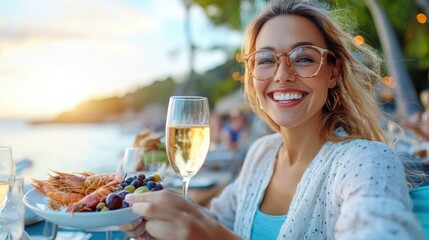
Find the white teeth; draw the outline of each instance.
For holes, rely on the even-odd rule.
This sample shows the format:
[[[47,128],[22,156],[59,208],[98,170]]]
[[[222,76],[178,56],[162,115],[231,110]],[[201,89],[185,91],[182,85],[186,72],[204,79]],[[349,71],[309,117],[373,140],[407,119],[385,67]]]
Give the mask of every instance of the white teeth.
[[[277,92],[273,94],[273,96],[274,100],[281,101],[288,101],[301,99],[303,97],[301,93],[285,93]]]

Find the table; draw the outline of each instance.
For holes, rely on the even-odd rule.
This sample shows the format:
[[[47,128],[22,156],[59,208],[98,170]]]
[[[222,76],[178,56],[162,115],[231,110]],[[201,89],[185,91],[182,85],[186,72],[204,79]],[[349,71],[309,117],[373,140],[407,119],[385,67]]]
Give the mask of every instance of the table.
[[[215,149],[217,150],[210,151],[208,152],[204,166],[207,169],[224,170],[224,169],[229,167],[235,158],[236,153],[237,152],[224,149]]]
[[[53,240],[56,236],[62,239],[86,239],[87,236],[89,240],[98,240],[102,239],[117,240],[127,239],[124,233],[116,229],[107,230],[109,229],[92,230],[82,231],[77,229],[67,228],[55,225],[45,221],[41,221],[41,222],[25,227],[25,231],[27,232],[31,239],[35,238],[40,239]]]

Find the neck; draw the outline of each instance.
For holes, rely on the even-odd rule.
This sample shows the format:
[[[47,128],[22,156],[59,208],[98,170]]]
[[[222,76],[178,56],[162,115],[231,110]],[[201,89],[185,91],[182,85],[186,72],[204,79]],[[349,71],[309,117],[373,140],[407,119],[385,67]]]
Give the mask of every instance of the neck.
[[[279,154],[279,161],[284,161],[285,165],[292,166],[296,164],[304,164],[308,165],[314,158],[320,150],[326,141],[320,136],[319,131],[320,133],[319,125],[314,125],[310,126],[303,126],[295,128],[282,128],[281,131],[282,138],[284,143],[280,149]]]

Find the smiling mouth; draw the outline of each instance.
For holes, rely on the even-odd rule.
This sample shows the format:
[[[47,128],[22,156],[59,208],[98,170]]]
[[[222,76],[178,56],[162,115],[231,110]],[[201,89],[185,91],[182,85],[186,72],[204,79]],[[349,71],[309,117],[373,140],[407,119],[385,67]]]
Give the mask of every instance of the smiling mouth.
[[[288,93],[278,92],[274,92],[273,95],[273,99],[280,102],[290,102],[295,100],[299,100],[303,98],[303,94],[301,93],[296,92],[292,93],[293,92]]]

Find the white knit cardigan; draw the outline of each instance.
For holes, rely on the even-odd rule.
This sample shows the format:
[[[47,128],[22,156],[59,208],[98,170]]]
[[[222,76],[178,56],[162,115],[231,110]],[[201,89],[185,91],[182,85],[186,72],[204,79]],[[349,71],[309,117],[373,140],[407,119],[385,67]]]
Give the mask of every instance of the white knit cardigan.
[[[281,228],[277,239],[414,239],[422,239],[421,228],[416,218],[412,212],[412,203],[409,196],[404,173],[403,165],[393,151],[386,145],[378,142],[363,140],[354,140],[337,143],[331,142],[326,143],[306,170],[303,175],[289,209],[287,218]],[[272,176],[275,158],[282,141],[280,134],[276,133],[261,138],[255,142],[249,150],[240,174],[236,180],[226,187],[220,196],[212,201],[210,209],[220,222],[244,239],[250,239],[251,229],[255,212],[263,198],[264,193]],[[336,134],[345,134],[339,129]]]

